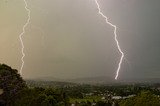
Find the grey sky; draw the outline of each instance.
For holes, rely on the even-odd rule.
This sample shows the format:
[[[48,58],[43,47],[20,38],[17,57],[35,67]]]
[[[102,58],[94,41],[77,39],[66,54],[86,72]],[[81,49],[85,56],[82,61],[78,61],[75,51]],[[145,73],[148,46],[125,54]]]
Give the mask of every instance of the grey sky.
[[[50,76],[60,78],[102,76],[110,76],[114,78],[120,56],[117,49],[114,39],[113,28],[106,24],[104,19],[96,13],[98,12],[94,0],[28,0],[28,4],[31,11],[31,21],[26,30],[26,33],[23,38],[24,40],[26,57],[25,58],[25,65],[23,71],[23,76],[27,78],[46,76]],[[160,32],[159,28],[160,22],[160,6],[159,8],[160,1],[158,0],[99,0],[99,3],[104,14],[108,16],[110,21],[118,26],[118,38],[121,46],[125,53],[125,56],[128,62],[124,61],[120,73],[119,78],[125,78],[130,77],[134,78],[139,77],[160,77],[160,61],[160,47],[159,49],[160,41]],[[20,44],[18,36],[22,30],[22,27],[26,20],[27,14],[24,8],[23,0],[1,0],[0,3],[0,36],[1,34],[0,43],[1,54],[0,59],[1,63],[5,63],[15,68],[19,69],[21,64],[20,58],[21,58]]]

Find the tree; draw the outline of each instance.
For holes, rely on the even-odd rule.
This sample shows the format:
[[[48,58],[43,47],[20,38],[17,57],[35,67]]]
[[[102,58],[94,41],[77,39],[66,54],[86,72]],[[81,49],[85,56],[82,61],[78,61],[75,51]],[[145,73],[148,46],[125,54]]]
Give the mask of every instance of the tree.
[[[160,98],[157,96],[153,94],[149,91],[143,91],[139,94],[138,95],[138,96],[131,98],[128,99],[121,102],[120,105],[121,106],[160,106]]]
[[[15,69],[12,69],[12,68],[4,64],[0,64],[0,89],[3,89],[3,93],[4,94],[0,95],[0,101],[6,102],[4,103],[7,105],[8,105],[12,103],[20,92],[25,88],[27,87],[25,82],[18,73],[19,72]]]
[[[19,72],[15,69],[12,69],[12,68],[4,64],[0,64],[0,106],[37,106],[63,106],[68,104],[68,99],[67,95],[63,92],[59,92],[55,90],[52,88],[43,88],[39,87],[33,88],[28,88],[25,82],[18,73]]]

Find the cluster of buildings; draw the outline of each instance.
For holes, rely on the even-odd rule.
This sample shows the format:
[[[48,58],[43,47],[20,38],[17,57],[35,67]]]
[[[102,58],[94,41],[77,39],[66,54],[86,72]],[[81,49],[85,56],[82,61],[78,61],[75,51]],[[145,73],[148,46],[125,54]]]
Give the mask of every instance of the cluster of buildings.
[[[113,106],[115,106],[115,102],[114,101],[122,99],[127,99],[135,96],[137,95],[132,94],[134,95],[122,96],[124,97],[120,96],[115,96],[115,94],[111,92],[107,91],[104,92],[104,93],[96,91],[93,92],[84,94],[84,97],[87,98],[88,96],[88,98],[96,96],[98,97],[102,97],[98,100],[101,101],[105,101],[103,102],[111,101],[112,105]],[[96,102],[91,102],[91,106],[96,106]],[[75,104],[77,103],[72,103],[71,106],[79,106]],[[81,104],[81,102],[78,103]]]

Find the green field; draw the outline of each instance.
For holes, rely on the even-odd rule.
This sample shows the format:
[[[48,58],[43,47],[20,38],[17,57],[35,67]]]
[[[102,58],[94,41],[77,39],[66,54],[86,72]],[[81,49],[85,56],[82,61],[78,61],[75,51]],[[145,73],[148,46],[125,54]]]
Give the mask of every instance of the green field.
[[[86,97],[85,97],[82,99],[70,98],[70,103],[75,103],[76,101],[79,102],[83,102],[81,101],[87,102],[88,101],[93,102],[93,100],[97,101],[101,101],[102,96],[88,96]]]

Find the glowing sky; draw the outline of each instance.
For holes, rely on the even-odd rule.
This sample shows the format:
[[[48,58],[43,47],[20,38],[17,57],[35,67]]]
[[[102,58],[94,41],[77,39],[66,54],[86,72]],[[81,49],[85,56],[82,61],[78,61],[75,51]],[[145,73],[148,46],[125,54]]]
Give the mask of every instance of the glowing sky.
[[[119,56],[113,36],[113,28],[105,24],[103,18],[97,14],[97,9],[94,1],[92,0],[28,0],[28,4],[31,11],[31,22],[25,31],[27,31],[24,37],[25,51],[26,55],[25,60],[25,65],[23,71],[24,77],[29,78],[44,76],[52,76],[58,78],[62,78],[100,76],[109,76],[114,78],[118,62]],[[160,32],[159,28],[160,22],[160,6],[159,8],[160,1],[158,0],[99,0],[103,11],[110,19],[115,24],[118,26],[118,38],[122,47],[131,66],[129,66],[125,61],[122,65],[122,69],[119,78],[136,77],[160,77],[160,55],[159,57],[160,51]],[[21,47],[18,36],[19,35],[26,20],[27,14],[24,8],[24,4],[22,0],[0,0],[0,47],[1,51],[0,56],[0,62],[5,63],[15,68],[19,69],[21,64],[20,60],[21,56],[20,47]]]

